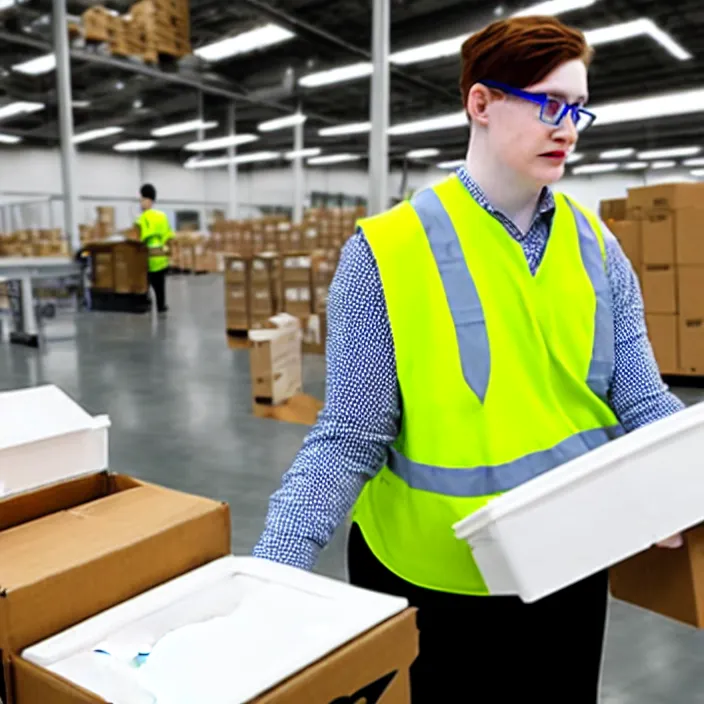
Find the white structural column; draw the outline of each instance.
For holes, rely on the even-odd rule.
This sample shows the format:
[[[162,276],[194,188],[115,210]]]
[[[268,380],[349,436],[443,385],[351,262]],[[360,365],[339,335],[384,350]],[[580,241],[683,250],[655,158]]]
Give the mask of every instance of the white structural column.
[[[390,30],[390,0],[373,0],[373,16],[372,47],[373,73],[371,79],[371,105],[370,118],[372,125],[369,147],[369,214],[376,214],[388,208],[388,140],[390,79],[389,64]]]
[[[76,177],[76,154],[73,139],[74,132],[73,127],[71,73],[69,43],[67,25],[66,0],[53,0],[53,26],[54,48],[56,59],[56,72],[61,150],[61,161],[63,188],[64,228],[73,250],[77,251],[80,247],[80,237],[78,225],[78,214],[79,208]]]
[[[294,224],[300,224],[303,219],[303,211],[305,192],[305,178],[303,157],[301,153],[304,148],[304,122],[294,125],[294,144],[293,149],[296,154],[292,161],[293,189],[293,220]]]
[[[237,165],[234,160],[236,155],[236,149],[234,145],[228,146],[228,219],[235,220],[238,218],[238,174]],[[229,104],[228,111],[228,119],[229,135],[233,137],[236,135],[236,107],[234,101]]]

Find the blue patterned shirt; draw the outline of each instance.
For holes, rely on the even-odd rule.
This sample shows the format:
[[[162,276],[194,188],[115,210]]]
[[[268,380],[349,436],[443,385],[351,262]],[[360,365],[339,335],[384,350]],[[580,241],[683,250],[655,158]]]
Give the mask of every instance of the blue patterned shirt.
[[[320,552],[351,509],[363,487],[386,463],[388,448],[398,433],[401,416],[393,339],[378,267],[363,233],[358,231],[345,245],[328,297],[327,386],[324,408],[289,471],[283,476],[281,488],[271,497],[265,529],[254,549],[254,555],[311,570]],[[627,432],[679,411],[684,406],[664,385],[652,352],[645,325],[642,297],[637,277],[615,237],[604,228],[608,276],[611,289],[615,340],[615,363],[611,386],[611,406]],[[543,191],[531,228],[524,235],[506,216],[494,209],[463,166],[456,172],[475,200],[503,225],[509,234],[521,243],[531,272],[535,274],[545,250],[555,209],[555,199],[548,188]]]

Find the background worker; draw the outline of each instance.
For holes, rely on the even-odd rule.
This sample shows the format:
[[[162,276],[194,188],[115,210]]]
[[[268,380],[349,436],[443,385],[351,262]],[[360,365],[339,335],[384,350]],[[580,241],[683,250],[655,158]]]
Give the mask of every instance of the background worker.
[[[144,184],[140,191],[140,206],[143,211],[135,223],[139,229],[141,241],[145,243],[149,251],[149,283],[154,292],[158,312],[163,313],[167,311],[165,286],[166,282],[166,272],[169,266],[168,241],[174,236],[165,213],[153,207],[157,197],[155,187],[150,184]]]
[[[598,695],[607,606],[607,572],[599,573],[530,605],[513,596],[490,596],[468,545],[455,537],[451,526],[499,495],[622,434],[679,411],[683,406],[662,383],[646,332],[638,278],[616,240],[593,213],[549,188],[563,176],[567,157],[595,117],[588,110],[587,68],[593,55],[582,33],[549,16],[501,20],[472,35],[462,47],[462,100],[472,127],[466,164],[448,178],[387,212],[360,222],[360,231],[347,242],[329,295],[326,405],[280,488],[271,499],[266,528],[253,554],[309,570],[351,508],[353,523],[348,543],[348,571],[353,584],[406,597],[419,610],[420,656],[410,669],[413,704],[522,701],[533,695],[546,704],[596,704]]]

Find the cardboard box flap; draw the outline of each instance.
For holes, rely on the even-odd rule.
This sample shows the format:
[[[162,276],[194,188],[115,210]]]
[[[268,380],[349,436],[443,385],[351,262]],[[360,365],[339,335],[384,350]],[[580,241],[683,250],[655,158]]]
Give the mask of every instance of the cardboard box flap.
[[[52,384],[43,386],[10,391],[0,392],[0,451],[16,446],[39,441],[82,430],[91,430],[109,427],[110,423],[107,416],[94,417],[89,414],[60,389]],[[0,465],[0,481],[2,476],[2,469]]]
[[[147,484],[140,484],[107,496],[0,532],[0,641],[15,649],[33,643],[159,583],[229,552],[230,531],[228,508],[215,501]]]
[[[280,313],[269,318],[266,323],[267,327],[249,331],[249,339],[255,342],[265,342],[274,340],[283,335],[301,329],[300,319],[287,313]]]

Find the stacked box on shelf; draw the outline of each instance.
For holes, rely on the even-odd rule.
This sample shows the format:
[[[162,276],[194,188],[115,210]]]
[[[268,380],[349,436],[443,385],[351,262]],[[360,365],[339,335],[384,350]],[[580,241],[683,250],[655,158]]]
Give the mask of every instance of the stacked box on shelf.
[[[189,7],[188,0],[141,0],[132,6],[130,13],[136,24],[144,34],[143,41],[148,52],[153,52],[170,55],[179,58],[191,53]]]
[[[282,303],[282,311],[295,316],[307,316],[313,313],[313,279],[312,256],[302,253],[282,255],[281,261]]]
[[[120,19],[116,12],[108,10],[104,7],[98,5],[90,8],[85,11],[82,16],[83,35],[86,41],[106,43],[114,44],[120,32]]]
[[[629,189],[627,208],[629,217],[641,223],[642,285],[648,331],[656,357],[663,373],[687,372],[704,374],[704,184],[688,183],[673,183]]]
[[[250,256],[234,255],[226,255],[225,260],[225,292],[226,326],[228,331],[241,331],[259,327],[277,312],[279,303],[277,292],[277,258],[273,255]]]

